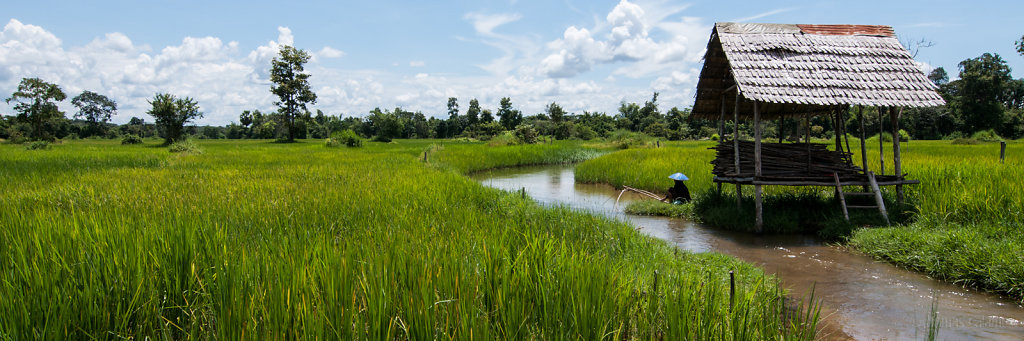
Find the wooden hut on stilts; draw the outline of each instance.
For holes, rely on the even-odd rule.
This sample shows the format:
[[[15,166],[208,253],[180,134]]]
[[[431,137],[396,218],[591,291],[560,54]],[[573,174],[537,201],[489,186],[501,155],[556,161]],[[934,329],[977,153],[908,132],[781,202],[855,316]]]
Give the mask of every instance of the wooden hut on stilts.
[[[847,208],[876,208],[888,219],[879,186],[896,186],[898,201],[903,202],[903,186],[920,182],[904,178],[901,162],[898,119],[904,107],[944,106],[944,101],[909,53],[899,42],[890,26],[864,25],[812,25],[716,23],[709,40],[699,81],[692,116],[696,118],[718,120],[719,140],[713,165],[714,180],[720,193],[722,184],[735,184],[737,205],[741,205],[742,185],[753,185],[757,233],[763,230],[762,186],[834,186],[848,220]],[[893,137],[891,174],[885,175],[884,153],[876,175],[869,167],[865,143],[865,107],[875,107],[880,125],[887,115]],[[803,120],[804,132],[803,143],[768,143],[762,141],[763,121],[778,120],[781,128],[785,118]],[[810,144],[810,119],[819,115],[829,115],[836,131],[834,149],[829,150],[826,144]],[[845,128],[846,114],[856,111],[860,122],[861,166],[853,165],[848,135]],[[845,196],[859,194],[875,197],[876,206],[847,206]],[[741,119],[753,124],[753,141],[741,141],[738,128]],[[843,193],[843,186],[863,186],[867,193]],[[727,119],[733,121],[731,133],[724,130]],[[880,154],[885,151],[880,139]]]

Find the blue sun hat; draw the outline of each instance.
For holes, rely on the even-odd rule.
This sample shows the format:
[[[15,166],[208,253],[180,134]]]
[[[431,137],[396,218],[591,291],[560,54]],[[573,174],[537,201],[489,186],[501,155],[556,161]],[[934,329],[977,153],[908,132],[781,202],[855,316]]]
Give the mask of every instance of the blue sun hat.
[[[683,181],[688,180],[688,177],[682,173],[675,173],[671,175],[670,174],[669,178],[678,181]]]

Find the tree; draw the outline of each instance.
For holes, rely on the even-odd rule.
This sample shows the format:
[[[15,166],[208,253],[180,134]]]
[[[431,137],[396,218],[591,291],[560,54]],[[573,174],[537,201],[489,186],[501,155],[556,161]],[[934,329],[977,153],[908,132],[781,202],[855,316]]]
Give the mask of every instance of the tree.
[[[1019,54],[1024,55],[1024,35],[1022,35],[1021,39],[1019,39],[1016,43],[1016,48]]]
[[[13,101],[17,102],[13,109],[18,113],[17,120],[26,122],[32,126],[31,138],[36,139],[50,138],[50,134],[44,131],[44,124],[54,119],[64,118],[64,114],[54,101],[62,101],[67,97],[58,85],[46,82],[38,78],[23,78],[15,92],[5,102],[9,104]]]
[[[479,121],[479,116],[481,111],[478,100],[474,98],[474,99],[470,100],[469,107],[466,112],[467,122],[469,126],[475,126]]]
[[[928,78],[936,85],[940,87],[948,83],[949,79],[947,73],[942,66],[934,69],[929,73]]]
[[[459,122],[459,109],[458,105],[457,98],[453,97],[449,97],[447,103],[447,108],[449,117],[447,125],[448,131],[448,136],[452,137],[456,136],[461,133],[461,128]]]
[[[499,121],[506,130],[512,130],[522,122],[522,113],[518,110],[512,109],[510,98],[505,97],[500,100],[500,106],[497,115],[499,117]]]
[[[310,59],[310,55],[306,52],[288,45],[280,47],[279,56],[273,59],[270,77],[272,83],[271,92],[278,96],[279,100],[274,104],[279,106],[279,111],[281,115],[281,120],[287,131],[289,141],[294,141],[295,132],[294,127],[296,119],[301,117],[307,110],[306,104],[316,104],[317,95],[311,90],[308,80],[310,75],[304,72],[304,64]]]
[[[253,122],[253,117],[252,113],[248,110],[244,110],[241,114],[239,118],[239,121],[242,127],[248,128]]]
[[[81,118],[87,121],[91,134],[96,135],[103,135],[106,123],[117,110],[117,103],[113,100],[103,95],[87,90],[86,90],[72,99],[72,104],[80,110],[75,115],[76,118]]]
[[[480,122],[483,123],[489,123],[494,121],[494,118],[492,112],[488,109],[484,109],[481,111]]]
[[[553,102],[548,105],[546,109],[546,113],[552,122],[556,123],[560,123],[564,120],[565,112],[561,106],[554,102]]]
[[[156,125],[164,131],[166,145],[182,140],[183,136],[184,125],[194,119],[203,117],[203,113],[199,111],[199,107],[196,101],[189,97],[177,98],[173,95],[164,93],[157,93],[151,101],[148,101],[152,107],[147,113],[155,119]]]
[[[960,79],[955,82],[955,96],[954,107],[958,110],[969,133],[996,128],[1003,124],[1004,116],[1004,103],[1012,79],[1008,65],[998,54],[985,53],[981,56],[965,60],[960,63]]]

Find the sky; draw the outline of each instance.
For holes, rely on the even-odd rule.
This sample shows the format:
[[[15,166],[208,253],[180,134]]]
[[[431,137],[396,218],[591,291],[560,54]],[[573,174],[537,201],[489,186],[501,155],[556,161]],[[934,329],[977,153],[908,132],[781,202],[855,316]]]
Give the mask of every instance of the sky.
[[[955,79],[960,61],[988,52],[997,53],[1011,66],[1015,79],[1024,76],[1024,58],[1015,51],[1013,43],[1024,34],[1019,15],[1024,12],[1024,1],[662,1],[658,0],[606,1],[360,1],[59,1],[38,0],[6,3],[0,21],[0,97],[9,98],[22,78],[35,77],[60,85],[70,98],[60,105],[70,118],[76,111],[69,99],[87,89],[118,101],[118,113],[111,121],[122,124],[135,115],[149,121],[147,100],[159,92],[195,98],[205,115],[197,124],[223,125],[236,121],[243,110],[275,111],[268,74],[271,61],[281,45],[291,45],[309,52],[313,59],[305,66],[318,101],[309,108],[333,115],[364,116],[374,108],[420,111],[429,116],[446,117],[447,97],[457,97],[463,113],[471,98],[478,98],[483,108],[495,110],[504,96],[527,115],[543,112],[546,105],[554,101],[570,112],[604,112],[614,114],[622,101],[643,103],[656,91],[661,108],[691,106],[707,40],[715,22],[826,24],[880,24],[893,26],[902,42],[928,41],[930,46],[919,49],[916,58],[924,70],[942,66]],[[0,103],[0,114],[13,115],[12,104]]]

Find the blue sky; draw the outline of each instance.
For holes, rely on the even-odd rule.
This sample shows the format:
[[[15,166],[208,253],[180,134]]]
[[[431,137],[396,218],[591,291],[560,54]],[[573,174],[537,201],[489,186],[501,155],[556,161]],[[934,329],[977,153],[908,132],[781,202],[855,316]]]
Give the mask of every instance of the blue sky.
[[[347,116],[362,116],[375,107],[393,108],[398,106],[430,115],[444,115],[447,97],[457,97],[463,109],[476,97],[485,108],[495,109],[501,97],[510,96],[514,105],[530,115],[554,100],[571,112],[594,111],[614,113],[621,101],[643,102],[656,90],[663,108],[691,106],[702,54],[714,21],[833,24],[891,24],[903,41],[926,39],[935,45],[921,49],[916,59],[926,68],[943,66],[955,78],[959,61],[988,52],[1000,53],[1018,79],[1024,75],[1024,58],[1014,51],[1013,44],[1024,32],[1019,16],[1024,10],[1024,1],[689,1],[472,1],[392,2],[378,1],[248,2],[196,1],[27,1],[5,4],[0,20],[0,92],[6,99],[22,77],[39,77],[59,84],[72,96],[87,89],[113,97],[121,106],[114,122],[125,122],[132,116],[145,117],[148,99],[158,91],[196,98],[206,115],[201,124],[228,124],[244,109],[274,110],[266,72],[279,44],[292,44],[314,55],[307,68],[320,101],[312,108]],[[0,103],[0,113],[12,113],[11,106]],[[61,106],[70,116],[75,110],[67,102]]]

